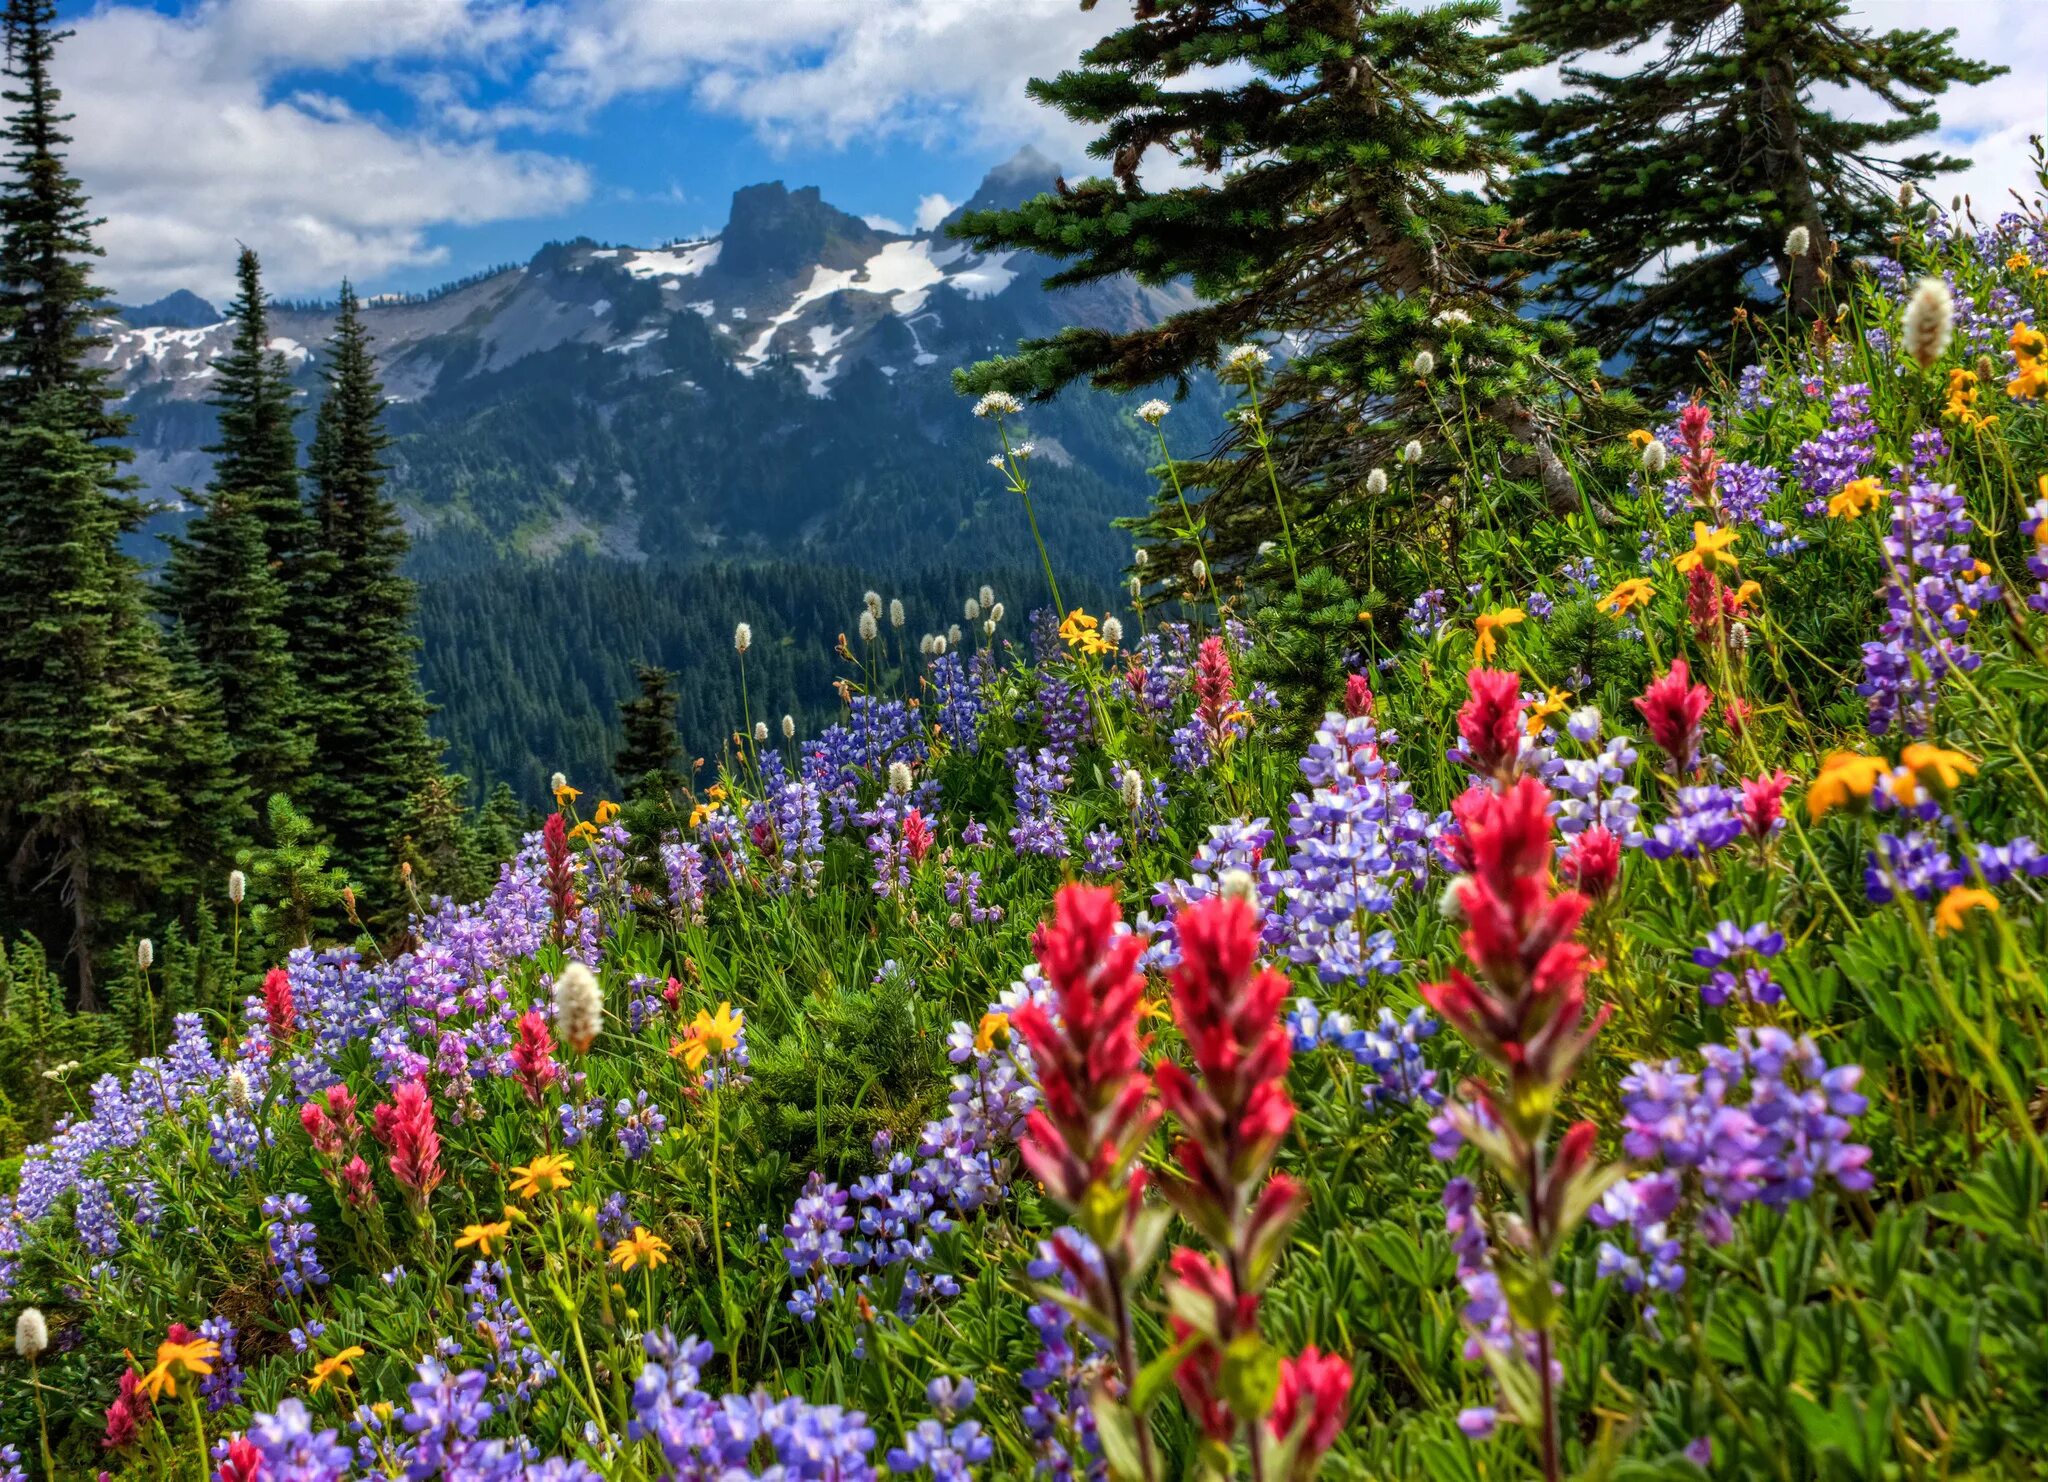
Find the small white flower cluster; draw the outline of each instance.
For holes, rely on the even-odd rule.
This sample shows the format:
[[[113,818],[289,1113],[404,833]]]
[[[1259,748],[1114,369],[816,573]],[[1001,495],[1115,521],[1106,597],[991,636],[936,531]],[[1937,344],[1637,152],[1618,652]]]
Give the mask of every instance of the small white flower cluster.
[[[556,979],[553,990],[554,1026],[558,1039],[578,1054],[585,1053],[600,1031],[603,1012],[602,994],[596,978],[586,964],[570,960]]]
[[[1420,462],[1423,455],[1423,448],[1419,439],[1411,439],[1404,447],[1401,454],[1402,462],[1412,465]]]
[[[905,607],[901,599],[891,599],[889,603],[889,620],[892,627],[899,630],[905,626],[907,618]]]
[[[1389,479],[1383,468],[1375,467],[1367,475],[1366,486],[1367,492],[1374,497],[1383,496],[1388,489]]]
[[[139,969],[146,972],[153,966],[154,954],[153,941],[145,936],[137,941],[136,948],[136,961]]]
[[[1654,439],[1643,447],[1641,455],[1641,466],[1644,472],[1652,476],[1660,475],[1668,465],[1669,451],[1665,444]]]
[[[1472,317],[1469,312],[1456,308],[1449,308],[1436,313],[1433,322],[1438,326],[1453,330],[1468,326],[1472,323]]]
[[[1267,351],[1258,345],[1246,342],[1232,348],[1224,355],[1223,368],[1227,371],[1247,373],[1270,363],[1271,357]]]
[[[888,783],[890,792],[898,796],[906,796],[911,792],[914,780],[912,770],[908,763],[900,760],[891,762],[888,771]]]
[[[1955,307],[1952,294],[1944,279],[1930,276],[1920,280],[1904,311],[1902,328],[1905,352],[1924,370],[1931,369],[1947,350],[1952,339]]]
[[[1170,404],[1161,399],[1155,398],[1142,403],[1135,413],[1139,419],[1155,427],[1159,425],[1171,410]]]
[[[242,870],[236,869],[229,872],[227,883],[227,895],[231,903],[239,905],[244,899],[246,890],[246,878]]]
[[[1792,259],[1805,256],[1810,249],[1811,241],[1809,228],[1804,225],[1798,225],[1789,230],[1784,243],[1785,254]]]
[[[796,724],[792,715],[785,714],[781,722],[781,729],[783,737],[787,740],[794,738],[796,731]]]
[[[72,1059],[46,1069],[41,1073],[43,1079],[55,1082],[64,1080],[71,1074],[82,1068],[82,1062]]]
[[[982,419],[996,418],[1021,414],[1023,404],[1014,396],[1004,391],[992,391],[980,397],[973,409],[973,416]]]

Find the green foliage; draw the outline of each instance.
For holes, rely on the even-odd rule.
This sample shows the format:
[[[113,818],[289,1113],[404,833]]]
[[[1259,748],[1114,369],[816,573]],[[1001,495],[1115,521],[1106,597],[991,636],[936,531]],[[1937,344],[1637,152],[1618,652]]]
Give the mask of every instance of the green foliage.
[[[247,876],[252,938],[261,944],[260,959],[279,963],[295,948],[310,945],[316,929],[330,929],[351,880],[339,866],[330,863],[331,846],[285,794],[274,794],[266,806],[267,840],[239,851],[236,860]]]
[[[1936,102],[1952,84],[1978,84],[2008,70],[1956,56],[1949,31],[1876,30],[1855,23],[1848,0],[1522,0],[1509,23],[1511,38],[1565,64],[1563,95],[1541,100],[1526,90],[1483,105],[1481,118],[1518,136],[1543,166],[1513,176],[1505,201],[1536,230],[1566,234],[1572,243],[1542,281],[1541,302],[1576,322],[1606,352],[1630,356],[1632,377],[1659,387],[1685,386],[1697,375],[1696,355],[1725,348],[1732,314],[1784,315],[1797,327],[1821,313],[1823,285],[1867,254],[1883,254],[1916,211],[1902,210],[1897,191],[1970,163],[1939,152],[1902,153],[1900,147],[1937,129]],[[1808,233],[1808,251],[1788,259],[1787,234],[1795,227]],[[1616,51],[1638,63],[1620,71],[1605,60]]]

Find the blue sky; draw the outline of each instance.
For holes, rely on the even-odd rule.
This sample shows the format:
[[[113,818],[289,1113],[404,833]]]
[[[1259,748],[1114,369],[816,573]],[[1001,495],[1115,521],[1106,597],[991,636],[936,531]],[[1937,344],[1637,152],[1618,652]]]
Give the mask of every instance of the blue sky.
[[[1083,14],[1075,0],[59,0],[76,34],[58,54],[57,75],[75,114],[73,163],[106,220],[103,281],[132,303],[181,287],[224,297],[238,240],[261,251],[273,292],[327,295],[345,274],[367,292],[423,288],[498,262],[524,260],[545,240],[579,234],[638,244],[717,230],[734,188],[766,179],[817,185],[844,210],[911,225],[970,193],[986,169],[1028,142],[1078,172],[1085,135],[1024,97],[1027,78],[1056,71],[1130,12],[1121,0]],[[1965,50],[2014,64],[2014,76],[1945,102],[1948,141],[1978,160],[1960,186],[1993,201],[2022,176],[2026,136],[2048,125],[2048,5],[2036,0],[1858,0],[1859,19],[1876,26],[1956,25]]]

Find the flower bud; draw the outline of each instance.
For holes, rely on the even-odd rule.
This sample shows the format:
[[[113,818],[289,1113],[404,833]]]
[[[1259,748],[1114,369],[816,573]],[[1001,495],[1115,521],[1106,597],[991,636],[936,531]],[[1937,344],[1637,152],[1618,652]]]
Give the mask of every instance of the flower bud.
[[[32,1306],[23,1309],[17,1318],[15,1344],[19,1357],[32,1361],[49,1346],[49,1336],[46,1321],[40,1309]]]
[[[1435,368],[1435,357],[1429,349],[1422,349],[1415,355],[1413,366],[1415,374],[1420,378],[1426,379],[1432,375]]]

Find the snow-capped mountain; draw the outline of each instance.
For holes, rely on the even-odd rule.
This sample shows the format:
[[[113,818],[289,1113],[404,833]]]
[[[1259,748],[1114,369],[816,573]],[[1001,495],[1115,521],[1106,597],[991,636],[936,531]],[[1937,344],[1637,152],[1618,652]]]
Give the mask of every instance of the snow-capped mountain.
[[[943,532],[972,514],[957,485],[988,453],[948,380],[953,368],[1078,321],[1119,329],[1154,320],[1187,302],[1184,294],[1120,282],[1049,295],[1041,286],[1052,265],[1025,254],[972,252],[939,230],[906,234],[881,229],[825,203],[815,187],[790,190],[778,182],[738,190],[725,227],[713,237],[639,248],[580,241],[547,245],[530,260],[426,296],[368,300],[366,315],[394,411],[394,486],[439,559],[468,559],[482,534],[486,550],[545,556],[577,543],[625,557],[823,545],[844,556],[885,537],[882,526]],[[227,348],[232,329],[189,293],[110,319],[103,356],[136,417],[137,469],[157,497],[206,481],[215,359]],[[1142,450],[1078,400],[1035,421],[1042,456],[1071,467],[1093,505],[1124,513],[1142,503]],[[332,313],[279,304],[272,311],[272,342],[313,396]],[[1029,150],[993,170],[964,209],[1013,204],[1052,187],[1057,170]],[[882,485],[899,491],[880,528],[860,508]],[[902,503],[922,476],[934,505],[904,524]],[[1103,479],[1131,490],[1113,498]]]

